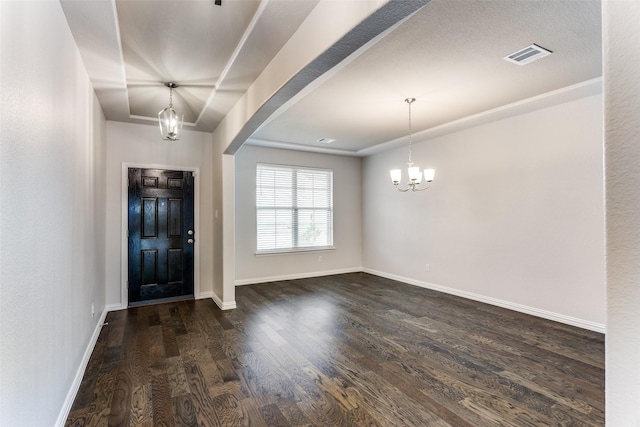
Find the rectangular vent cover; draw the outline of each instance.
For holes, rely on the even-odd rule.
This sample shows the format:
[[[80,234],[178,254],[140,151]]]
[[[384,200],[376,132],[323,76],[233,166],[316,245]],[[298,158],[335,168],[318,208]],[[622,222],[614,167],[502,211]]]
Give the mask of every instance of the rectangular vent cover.
[[[519,50],[503,58],[508,61],[522,66],[549,55],[554,52],[549,50],[535,44],[533,44],[525,48]]]

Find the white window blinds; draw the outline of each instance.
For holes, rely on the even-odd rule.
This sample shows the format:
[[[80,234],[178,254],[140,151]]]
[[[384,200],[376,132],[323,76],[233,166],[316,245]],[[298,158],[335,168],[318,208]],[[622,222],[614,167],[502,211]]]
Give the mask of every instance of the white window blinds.
[[[327,248],[331,248],[333,244],[333,216],[332,171],[328,170],[266,164],[258,164],[256,171],[257,248],[258,253],[280,252]]]

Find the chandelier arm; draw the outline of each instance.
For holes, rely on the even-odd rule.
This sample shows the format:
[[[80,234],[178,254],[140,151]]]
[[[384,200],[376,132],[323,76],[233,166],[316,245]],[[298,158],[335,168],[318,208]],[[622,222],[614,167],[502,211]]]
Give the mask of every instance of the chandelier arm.
[[[409,187],[405,189],[401,189],[396,183],[395,188],[396,190],[400,192],[408,192],[410,189],[410,187]]]

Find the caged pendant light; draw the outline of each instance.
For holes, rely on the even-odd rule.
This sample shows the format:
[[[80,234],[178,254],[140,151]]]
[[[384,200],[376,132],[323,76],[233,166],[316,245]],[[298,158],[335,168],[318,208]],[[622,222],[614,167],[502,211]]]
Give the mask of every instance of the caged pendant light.
[[[180,139],[183,122],[183,116],[178,116],[177,112],[173,109],[172,102],[172,96],[173,90],[179,86],[174,82],[167,82],[163,84],[170,88],[170,95],[169,106],[158,113],[159,124],[161,133],[163,140],[175,141]]]
[[[394,169],[390,171],[391,180],[396,189],[401,192],[406,192],[410,190],[413,192],[418,191],[423,191],[428,189],[435,176],[435,169],[425,169],[422,173],[419,167],[414,165],[412,161],[412,133],[411,110],[411,104],[415,102],[415,98],[408,98],[404,100],[409,105],[409,158],[407,171],[409,180],[407,188],[403,189],[399,187],[401,180],[402,173],[401,169]],[[423,175],[425,180],[428,184],[424,187],[420,187]]]

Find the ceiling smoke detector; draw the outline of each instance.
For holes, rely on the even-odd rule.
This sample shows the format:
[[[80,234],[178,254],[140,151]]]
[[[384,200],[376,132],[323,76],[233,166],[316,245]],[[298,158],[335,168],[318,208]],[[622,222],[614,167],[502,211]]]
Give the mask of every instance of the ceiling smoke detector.
[[[549,55],[554,52],[549,50],[535,44],[533,44],[504,57],[505,60],[516,64],[522,66]]]
[[[329,144],[335,141],[335,139],[327,138],[328,137],[324,137],[319,139],[316,141],[318,143]]]

